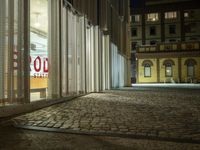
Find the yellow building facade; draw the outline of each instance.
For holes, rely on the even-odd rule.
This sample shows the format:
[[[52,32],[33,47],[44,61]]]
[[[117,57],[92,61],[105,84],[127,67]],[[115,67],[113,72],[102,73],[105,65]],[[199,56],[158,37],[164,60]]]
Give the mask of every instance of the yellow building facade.
[[[200,83],[200,50],[199,48],[200,42],[181,42],[177,43],[171,43],[166,44],[166,43],[150,46],[142,46],[138,47],[136,55],[137,65],[137,83]]]

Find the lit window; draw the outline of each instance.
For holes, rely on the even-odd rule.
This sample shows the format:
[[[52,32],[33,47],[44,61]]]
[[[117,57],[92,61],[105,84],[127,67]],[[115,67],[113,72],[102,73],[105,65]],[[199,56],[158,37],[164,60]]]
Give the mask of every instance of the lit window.
[[[177,17],[177,12],[166,12],[165,15],[165,19],[176,19]]]
[[[133,15],[132,18],[132,22],[140,22],[140,15]]]
[[[189,12],[184,12],[184,17],[187,18],[189,17]]]
[[[151,66],[153,66],[153,62],[150,60],[144,60],[142,64],[142,65],[144,68],[144,77],[151,77]]]
[[[158,21],[159,20],[158,15],[158,13],[149,13],[151,14],[147,14],[147,21]]]
[[[151,68],[150,64],[145,64],[144,67],[144,77],[151,77]]]
[[[169,60],[165,60],[163,63],[163,64],[165,67],[165,77],[172,77],[173,75],[173,65],[175,65],[174,61],[170,59]]]
[[[165,65],[165,73],[166,71],[165,75],[166,73],[166,77],[172,77],[172,65],[173,64],[169,63]]]

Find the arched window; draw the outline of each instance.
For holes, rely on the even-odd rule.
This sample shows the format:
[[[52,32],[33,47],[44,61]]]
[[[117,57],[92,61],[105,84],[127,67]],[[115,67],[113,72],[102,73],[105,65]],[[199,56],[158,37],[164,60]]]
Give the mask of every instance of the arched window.
[[[165,67],[165,76],[168,77],[172,77],[173,75],[173,65],[175,65],[173,60],[165,60],[163,64]]]
[[[187,67],[187,76],[190,77],[194,77],[195,74],[194,65],[188,64]]]
[[[173,71],[172,68],[172,64],[166,64],[165,67],[165,76],[168,77],[172,77],[173,76],[173,72],[172,74]]]
[[[144,66],[144,77],[151,77],[151,66],[153,66],[153,65],[152,61],[148,60],[144,60],[146,61],[143,61],[142,65]]]
[[[185,65],[187,66],[187,77],[189,77],[193,78],[195,75],[195,65],[197,65],[197,62],[193,59],[189,59],[185,61]]]

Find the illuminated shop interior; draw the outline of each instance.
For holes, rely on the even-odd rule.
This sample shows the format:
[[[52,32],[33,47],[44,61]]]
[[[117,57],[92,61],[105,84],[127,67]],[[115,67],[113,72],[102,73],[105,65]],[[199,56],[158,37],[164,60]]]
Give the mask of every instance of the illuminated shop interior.
[[[13,1],[7,0],[2,0],[0,7],[0,97],[0,106],[24,104],[39,101],[60,99],[65,97],[74,96],[116,88],[128,85],[129,81],[129,47],[127,40],[128,26],[128,19],[123,19],[123,12],[119,12],[111,5],[110,1],[104,0],[99,5],[101,13],[98,21],[97,12],[85,3],[78,4],[75,0],[73,4],[68,1],[56,0],[17,0]],[[94,0],[91,5],[97,6]],[[109,19],[112,15],[114,19]],[[120,24],[115,27],[114,24]],[[90,12],[86,10],[91,9]]]

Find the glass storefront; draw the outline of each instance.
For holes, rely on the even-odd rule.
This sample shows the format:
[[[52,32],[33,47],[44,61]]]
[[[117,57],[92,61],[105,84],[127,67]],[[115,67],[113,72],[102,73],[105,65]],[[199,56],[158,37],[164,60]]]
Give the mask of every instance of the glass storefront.
[[[22,18],[24,17],[23,8],[23,4],[21,0],[1,0],[0,5],[0,106],[3,105],[15,104],[24,102],[24,51],[23,30],[24,23]]]
[[[124,86],[124,73],[126,70],[126,59],[118,54],[118,47],[111,43],[109,35],[105,35],[100,29],[99,26],[93,26],[86,17],[68,6],[63,6],[62,1],[48,0],[32,0],[28,1],[24,0],[1,0],[0,11],[0,97],[0,106],[4,105],[24,103],[28,103],[40,100],[48,100],[88,93],[93,92],[98,92],[102,90],[108,90],[112,87]],[[31,2],[27,4],[31,7],[24,6],[24,2]],[[26,19],[24,19],[24,14],[27,14]],[[26,10],[29,12],[22,12]],[[26,44],[28,47],[24,48]],[[24,34],[28,31],[28,34]]]

